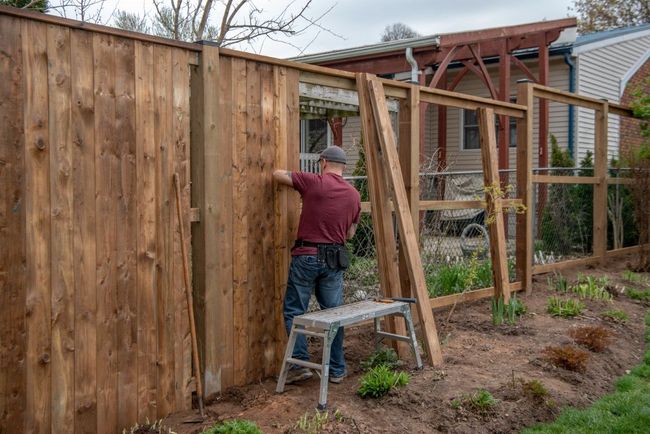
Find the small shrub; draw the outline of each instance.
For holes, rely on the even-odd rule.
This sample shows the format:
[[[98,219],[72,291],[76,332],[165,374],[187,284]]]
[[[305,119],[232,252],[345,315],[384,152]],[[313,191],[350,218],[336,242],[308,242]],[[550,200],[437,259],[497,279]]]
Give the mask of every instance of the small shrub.
[[[650,291],[646,290],[647,291],[640,291],[630,288],[626,288],[626,293],[628,297],[634,300],[644,301],[650,299]]]
[[[257,426],[254,422],[247,420],[232,419],[232,420],[225,421],[214,426],[203,432],[203,434],[262,434],[261,430]]]
[[[602,352],[607,348],[611,334],[607,329],[597,326],[586,326],[570,330],[569,334],[578,344],[584,346],[594,352]]]
[[[383,365],[387,367],[392,370],[398,367],[401,363],[395,350],[391,348],[382,348],[382,349],[375,351],[370,357],[365,360],[361,362],[361,367],[366,371],[379,366]]]
[[[128,429],[129,430],[125,429],[121,432],[124,434],[146,434],[177,434],[169,428],[162,425],[162,419],[149,424],[149,422],[142,424],[137,423]]]
[[[609,310],[605,312],[604,311],[603,316],[604,318],[609,319],[616,322],[621,322],[623,323],[628,321],[629,317],[627,313],[621,310]]]
[[[312,416],[308,411],[303,415],[294,426],[294,430],[306,433],[315,433],[320,432],[327,423],[329,418],[329,415],[327,411],[321,412],[319,410],[315,410],[315,412]]]
[[[538,380],[531,380],[526,382],[522,382],[522,387],[524,394],[538,400],[542,400],[546,398],[549,394],[548,390],[543,384],[543,383]]]
[[[588,298],[594,300],[603,300],[608,301],[612,300],[612,296],[606,289],[609,280],[605,277],[600,278],[592,276],[579,275],[578,282],[570,287],[571,292],[575,293],[581,298]]]
[[[553,316],[558,316],[567,318],[570,317],[574,317],[581,314],[585,307],[583,303],[578,300],[572,299],[564,299],[557,297],[549,297],[547,304],[547,312]]]
[[[492,411],[499,401],[488,391],[484,389],[478,389],[472,393],[464,395],[461,398],[453,400],[451,404],[453,409],[458,409],[462,406],[464,406],[471,411],[484,415]]]
[[[544,350],[544,354],[547,360],[554,366],[577,372],[583,372],[586,370],[586,366],[589,356],[587,352],[583,351],[567,345],[559,347],[548,347]]]
[[[395,387],[400,387],[409,383],[410,379],[409,375],[404,372],[394,372],[384,365],[379,365],[366,373],[360,380],[360,386],[357,392],[362,398],[378,398],[384,395]]]

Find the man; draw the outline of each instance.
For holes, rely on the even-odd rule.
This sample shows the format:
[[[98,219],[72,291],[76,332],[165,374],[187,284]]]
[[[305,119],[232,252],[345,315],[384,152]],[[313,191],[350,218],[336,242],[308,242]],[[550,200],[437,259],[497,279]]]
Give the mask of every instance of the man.
[[[342,176],[346,161],[345,152],[339,147],[333,146],[325,149],[320,155],[319,161],[321,174],[276,170],[272,176],[276,182],[293,188],[300,193],[303,203],[296,242],[292,250],[292,256],[284,302],[284,317],[287,334],[290,333],[294,317],[306,313],[313,290],[321,309],[336,307],[343,303],[343,269],[346,265],[335,260],[341,255],[341,262],[345,262],[347,255],[343,246],[346,240],[353,237],[360,214],[360,195]],[[343,351],[343,329],[340,328],[332,344],[330,362],[330,382],[340,383],[347,374]],[[294,366],[289,372],[286,382],[288,384],[309,379],[314,375],[309,368]],[[298,335],[293,354],[294,358],[308,361],[309,357],[306,340],[303,335]]]

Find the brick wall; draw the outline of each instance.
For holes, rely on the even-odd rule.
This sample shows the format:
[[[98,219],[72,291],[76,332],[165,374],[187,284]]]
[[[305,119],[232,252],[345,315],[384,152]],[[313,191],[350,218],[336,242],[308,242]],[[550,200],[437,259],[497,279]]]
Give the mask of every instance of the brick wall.
[[[625,155],[626,151],[632,147],[640,145],[643,140],[639,127],[639,121],[631,118],[622,117],[620,126],[621,134],[620,139],[621,155]],[[647,79],[650,75],[650,58],[637,71],[628,82],[621,100],[621,104],[629,105],[633,99],[633,94],[638,88],[643,88],[646,93],[650,93],[650,86],[647,82]]]

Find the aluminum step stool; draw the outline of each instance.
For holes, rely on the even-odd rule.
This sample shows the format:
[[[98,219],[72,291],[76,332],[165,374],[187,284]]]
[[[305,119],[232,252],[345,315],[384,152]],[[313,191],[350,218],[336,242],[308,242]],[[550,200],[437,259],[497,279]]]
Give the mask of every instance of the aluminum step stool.
[[[332,308],[313,312],[298,316],[294,318],[276,390],[279,393],[283,392],[287,375],[291,364],[305,367],[320,371],[321,382],[318,406],[319,410],[326,410],[330,362],[331,345],[337,333],[339,328],[355,324],[370,319],[374,319],[376,341],[377,345],[384,338],[409,342],[414,352],[418,369],[422,367],[422,365],[410,310],[408,303],[397,301],[385,302],[367,300]],[[322,364],[314,363],[293,358],[292,356],[297,336],[299,334],[323,338]],[[380,327],[380,318],[386,316],[395,314],[403,316],[407,327],[407,337],[382,331]]]

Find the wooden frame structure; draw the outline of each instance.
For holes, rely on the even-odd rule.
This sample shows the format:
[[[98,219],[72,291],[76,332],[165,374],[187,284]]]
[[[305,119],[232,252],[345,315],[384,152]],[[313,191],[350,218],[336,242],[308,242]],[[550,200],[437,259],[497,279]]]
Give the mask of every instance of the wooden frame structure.
[[[59,432],[113,432],[190,407],[192,390],[189,325],[184,307],[179,223],[192,232],[193,286],[206,396],[276,374],[286,339],[281,309],[291,247],[298,223],[298,195],[272,186],[271,173],[276,167],[298,169],[299,82],[357,91],[359,78],[353,73],[196,44],[187,44],[0,6],[0,72],[5,79],[0,85],[2,133],[0,137],[0,431]],[[606,251],[606,219],[603,194],[607,184],[625,182],[606,177],[607,114],[631,114],[624,107],[527,83],[520,84],[517,104],[371,77],[369,81],[374,128],[367,117],[366,135],[377,134],[373,174],[390,168],[390,184],[374,176],[373,214],[381,215],[385,246],[395,234],[385,229],[395,211],[406,248],[386,250],[380,259],[387,274],[380,279],[385,295],[417,295],[433,364],[442,362],[431,336],[436,335],[430,309],[530,288],[532,274],[633,252],[636,248]],[[504,278],[501,229],[495,228],[497,250],[491,255],[501,273],[495,287],[426,300],[416,257],[419,211],[483,207],[495,211],[514,203],[530,204],[533,183],[570,180],[531,175],[533,98],[541,98],[593,108],[599,116],[595,176],[577,181],[594,184],[594,257],[536,268],[532,263],[532,218],[529,213],[518,218],[518,283]],[[518,197],[497,201],[419,201],[420,102],[481,111],[486,182],[495,182],[496,146],[491,116],[502,115],[518,118]],[[399,144],[380,119],[385,96],[399,100]],[[184,217],[180,223],[174,216],[173,173],[180,174]]]

